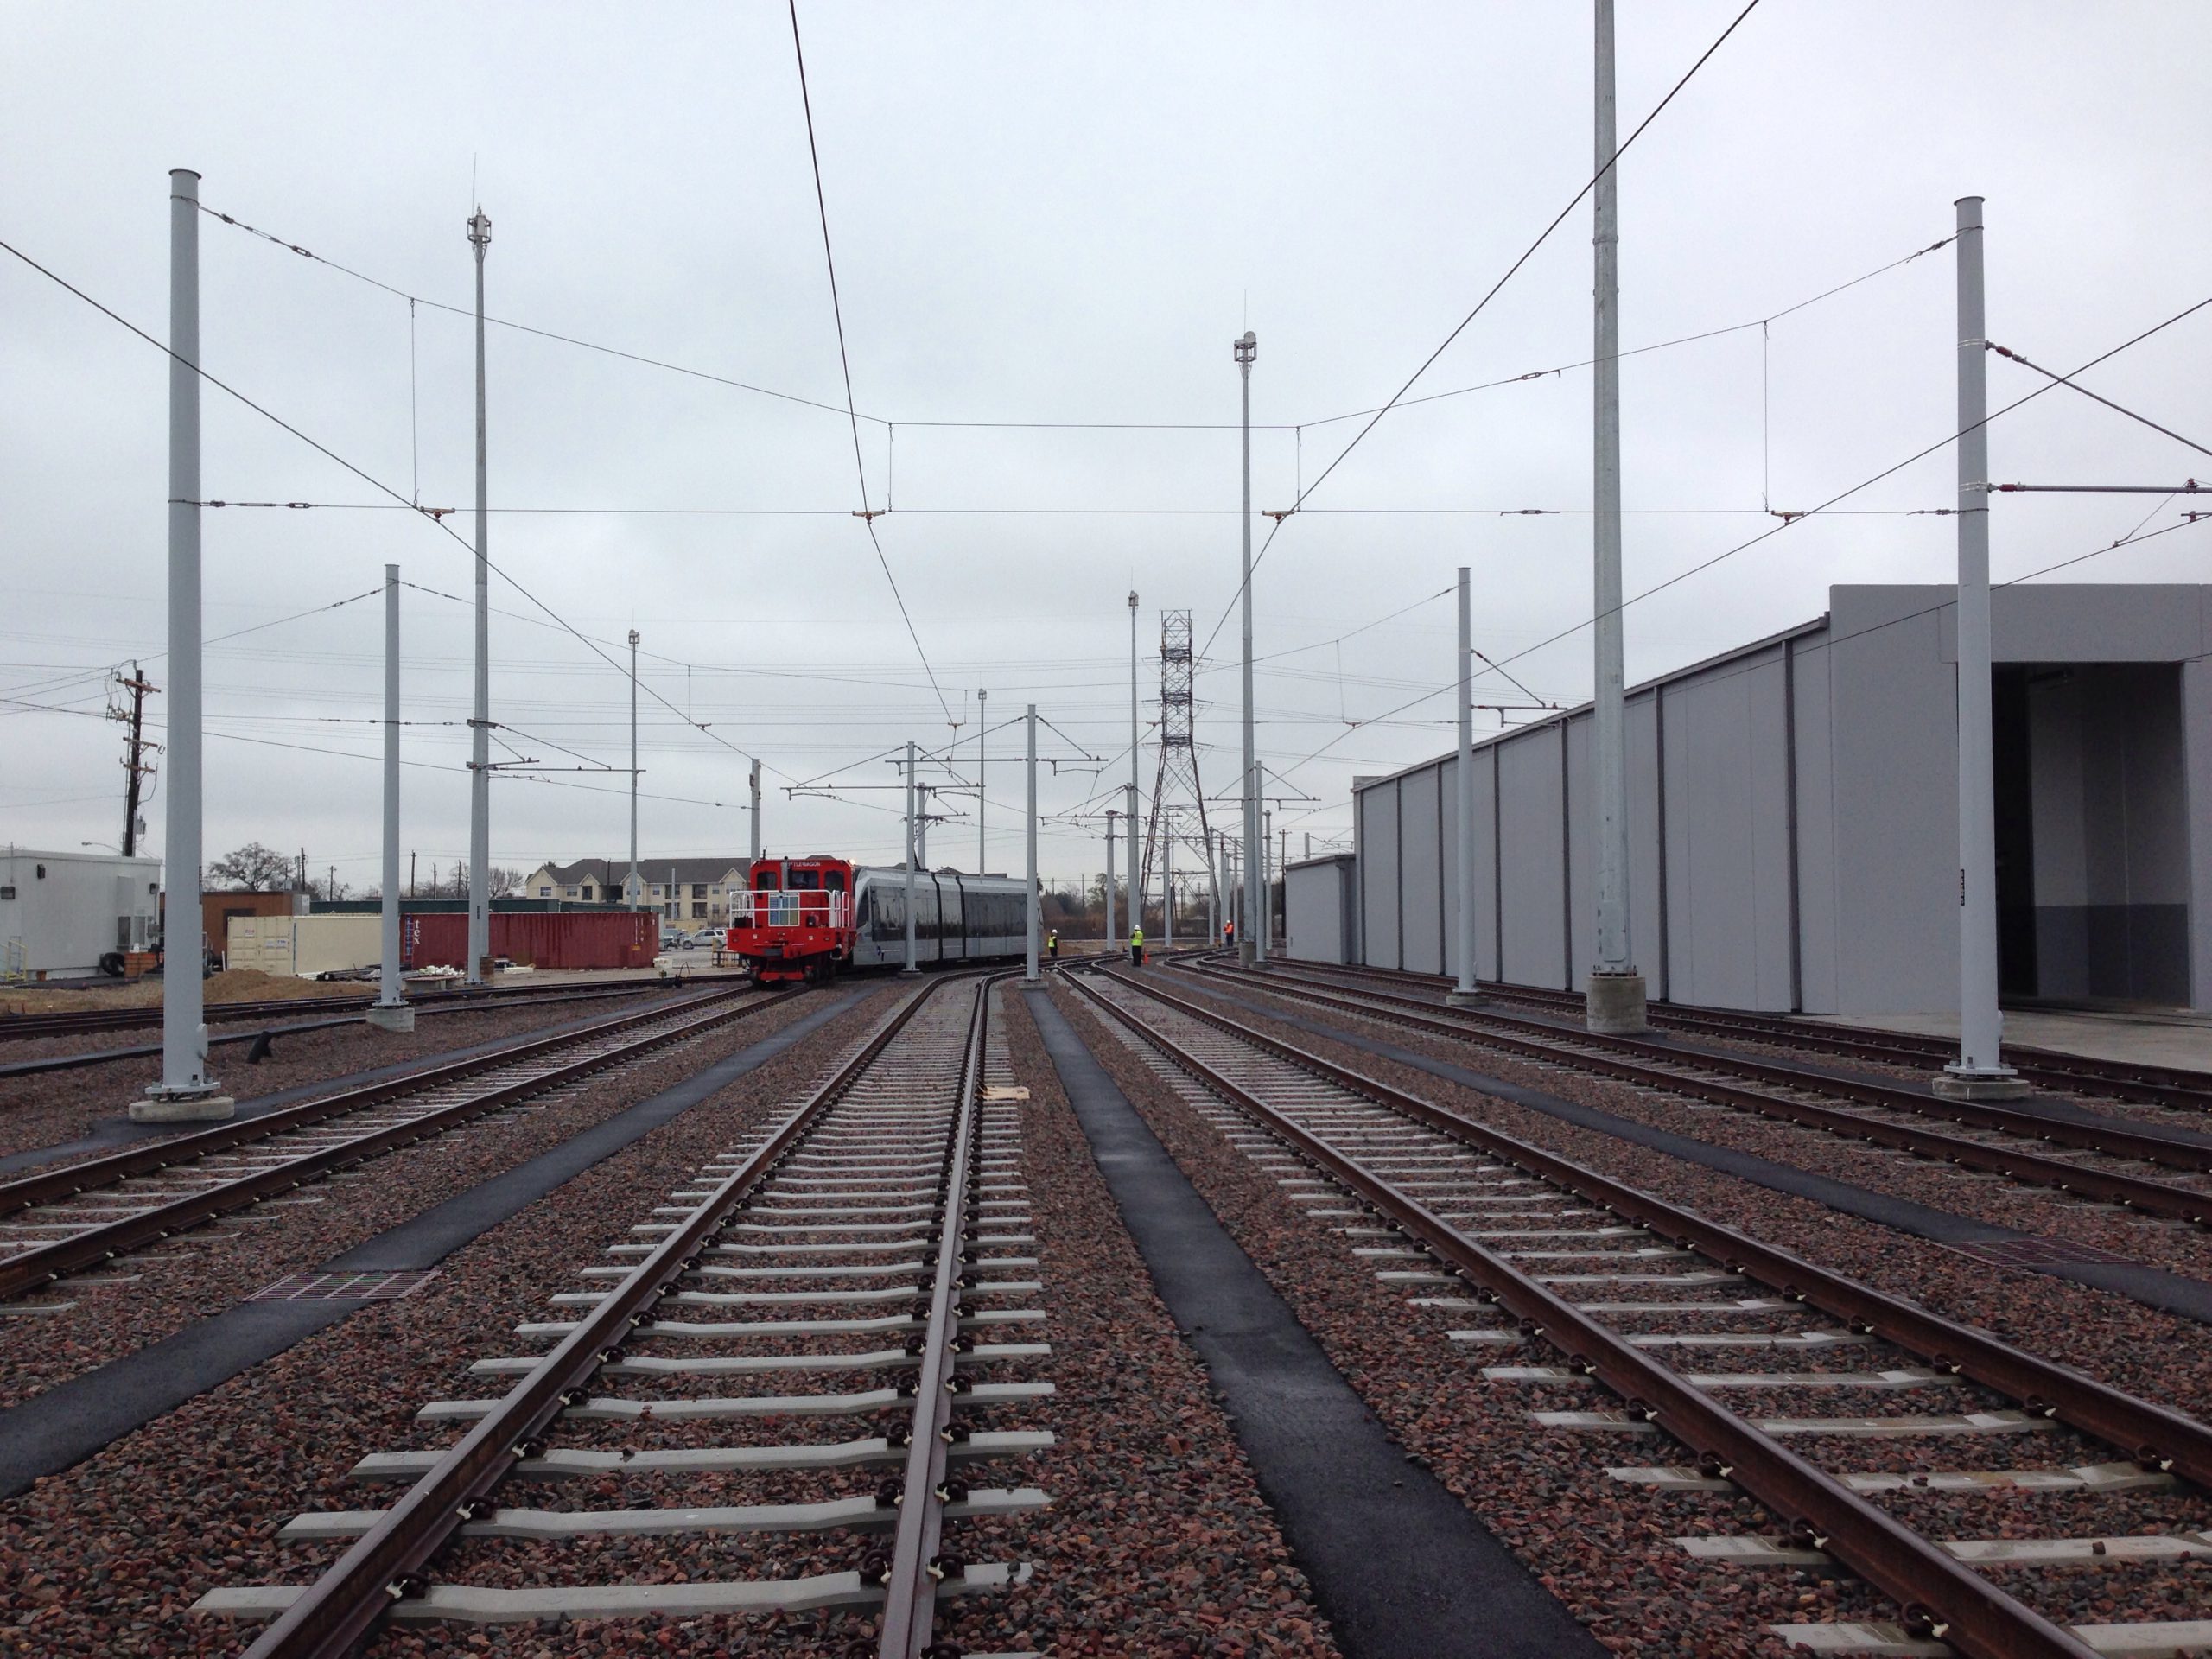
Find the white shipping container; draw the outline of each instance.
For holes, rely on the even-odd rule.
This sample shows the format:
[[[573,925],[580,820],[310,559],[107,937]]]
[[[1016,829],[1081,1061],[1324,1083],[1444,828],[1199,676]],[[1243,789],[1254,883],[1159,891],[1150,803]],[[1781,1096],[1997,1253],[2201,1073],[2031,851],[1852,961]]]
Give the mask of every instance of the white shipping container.
[[[237,969],[252,969],[274,976],[313,976],[323,972],[353,969],[378,964],[381,952],[381,918],[374,914],[333,914],[315,916],[237,917],[230,918],[226,946],[226,965]]]
[[[8,849],[0,852],[0,974],[10,977],[69,976],[96,974],[103,955],[148,948],[159,932],[161,861],[156,858]]]

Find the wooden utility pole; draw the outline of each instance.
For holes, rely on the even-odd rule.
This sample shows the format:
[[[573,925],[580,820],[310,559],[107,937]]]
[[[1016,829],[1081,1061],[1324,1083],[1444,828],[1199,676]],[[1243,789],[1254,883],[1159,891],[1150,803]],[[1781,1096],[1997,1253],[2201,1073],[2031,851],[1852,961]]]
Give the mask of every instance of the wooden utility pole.
[[[155,770],[147,755],[158,751],[158,746],[147,744],[143,736],[143,704],[146,695],[159,690],[147,682],[136,661],[127,679],[119,671],[116,677],[118,685],[130,695],[128,712],[119,708],[110,709],[111,717],[127,724],[126,753],[123,763],[126,772],[126,810],[120,849],[124,856],[135,856],[138,823],[145,782]]]

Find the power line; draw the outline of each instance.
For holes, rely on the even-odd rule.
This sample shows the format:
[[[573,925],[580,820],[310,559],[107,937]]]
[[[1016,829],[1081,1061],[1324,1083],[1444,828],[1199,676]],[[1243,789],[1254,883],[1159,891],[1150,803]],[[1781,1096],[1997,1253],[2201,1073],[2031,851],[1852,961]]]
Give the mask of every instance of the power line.
[[[1305,486],[1284,516],[1280,516],[1207,639],[1208,649],[1236,605],[1288,514],[1300,511],[1306,498],[1316,491],[1487,306],[1607,174],[1616,168],[1620,160],[1756,8],[1760,0],[1751,0],[1614,152],[1408,378],[1388,402],[1378,410],[1311,484]]]
[[[411,506],[398,492],[196,364],[187,364],[193,372],[393,500]],[[6,251],[162,353],[180,362],[185,361],[166,345],[9,243],[0,239],[0,251]],[[560,627],[589,649],[619,675],[626,672],[619,662],[570,624],[496,563],[486,558],[484,563]],[[412,509],[476,558],[477,551],[436,513]],[[693,721],[658,691],[647,688],[649,694],[704,734],[708,728]],[[742,758],[754,758],[718,734],[711,734],[715,741]]]
[[[944,506],[875,510],[873,516],[1081,516],[1236,517],[1242,509],[1230,507],[1065,506]],[[860,517],[846,508],[559,506],[510,506],[487,508],[492,514],[537,516]],[[1590,516],[1595,509],[1578,507],[1425,505],[1418,506],[1338,506],[1300,509],[1320,516],[1471,516],[1491,517]],[[406,503],[321,502],[307,500],[248,501],[210,499],[193,504],[212,509],[319,510],[372,512],[416,511],[435,517],[452,509],[421,509]],[[1787,518],[1794,514],[1766,505],[1719,507],[1654,507],[1622,509],[1622,516],[1751,516]],[[1947,508],[1859,510],[1864,516],[1947,516],[1956,510]]]
[[[834,262],[834,254],[806,77],[795,0],[789,0],[789,12],[832,302],[852,439],[861,502],[860,516],[916,650],[948,722],[951,718],[949,705],[938,682],[878,537],[868,495],[864,461],[855,409],[849,358]]]

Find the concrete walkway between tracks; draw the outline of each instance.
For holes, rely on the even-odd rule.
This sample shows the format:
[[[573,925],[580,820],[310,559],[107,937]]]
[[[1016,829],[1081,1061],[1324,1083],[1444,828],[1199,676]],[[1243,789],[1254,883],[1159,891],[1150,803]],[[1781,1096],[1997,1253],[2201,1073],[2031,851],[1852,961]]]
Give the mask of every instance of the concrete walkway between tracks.
[[[1300,1032],[1306,1033],[1522,1107],[1931,1242],[1948,1245],[1993,1243],[2043,1237],[1852,1184],[1759,1155],[1721,1147],[1567,1100],[1446,1062],[1184,976],[1169,982],[1173,988],[1192,991]],[[2198,1323],[2212,1325],[2212,1282],[2144,1262],[2023,1262],[2022,1268],[2101,1289]]]
[[[1260,1485],[1347,1659],[1598,1659],[1605,1650],[1433,1474],[1407,1458],[1207,1205],[1048,995],[1031,993],[1027,1004],[1094,1156],[1166,1306],[1208,1370]]]
[[[367,1304],[342,1300],[238,1304],[144,1348],[0,1412],[0,1499],[16,1496],[41,1477],[59,1472],[198,1395],[270,1359]],[[855,1004],[874,986],[834,994],[808,1015],[563,1143],[349,1249],[311,1271],[348,1272],[428,1269],[547,1194],[792,1047]],[[10,1335],[31,1340],[20,1327]]]

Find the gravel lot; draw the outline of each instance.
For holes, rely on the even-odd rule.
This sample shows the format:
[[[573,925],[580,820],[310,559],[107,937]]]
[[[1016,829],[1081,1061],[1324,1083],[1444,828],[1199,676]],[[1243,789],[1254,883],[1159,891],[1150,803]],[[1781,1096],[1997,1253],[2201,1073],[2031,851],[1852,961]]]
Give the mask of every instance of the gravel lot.
[[[60,1287],[37,1300],[73,1300],[73,1307],[48,1316],[10,1320],[10,1341],[0,1348],[0,1406],[10,1404],[173,1333],[194,1319],[220,1311],[287,1274],[303,1271],[488,1178],[519,1165],[722,1057],[750,1046],[810,1011],[802,998],[755,1014],[661,1053],[405,1150],[246,1211],[216,1220],[105,1274]]]
[[[249,1099],[355,1071],[413,1060],[501,1038],[518,1037],[560,1025],[648,1008],[657,998],[622,995],[535,1007],[516,1004],[420,1019],[413,1033],[384,1033],[361,1024],[280,1038],[260,1065],[246,1065],[244,1046],[213,1049],[210,1064],[217,1077],[245,1103]],[[148,1058],[73,1071],[0,1079],[0,1156],[72,1141],[86,1135],[102,1120],[120,1117],[160,1074],[158,1058]],[[0,1045],[0,1062],[35,1058],[32,1051],[51,1047],[66,1053],[117,1046],[112,1040],[74,1038]],[[145,1033],[132,1033],[134,1042],[148,1040]],[[206,1126],[187,1124],[178,1133]]]

